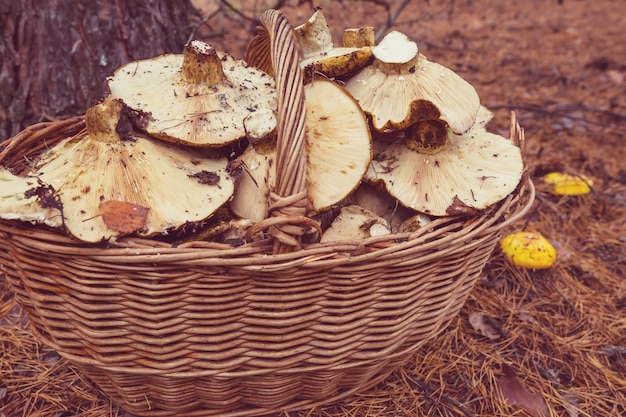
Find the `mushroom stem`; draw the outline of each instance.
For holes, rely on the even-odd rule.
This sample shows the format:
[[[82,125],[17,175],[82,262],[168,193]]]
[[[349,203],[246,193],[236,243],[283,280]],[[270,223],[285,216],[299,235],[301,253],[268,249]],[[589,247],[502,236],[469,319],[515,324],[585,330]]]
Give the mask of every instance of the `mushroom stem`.
[[[118,125],[124,104],[121,100],[113,99],[105,99],[86,110],[85,120],[87,132],[92,139],[102,142],[109,143],[119,142],[122,139],[118,132]]]
[[[386,74],[404,74],[409,73],[415,70],[419,56],[417,44],[409,39],[406,35],[400,32],[395,31],[390,33],[382,40],[380,44],[373,48],[373,54],[375,58],[375,62],[379,69]]]
[[[201,41],[194,40],[185,45],[184,55],[182,67],[182,80],[191,84],[203,84],[212,86],[221,82],[224,78],[224,74],[221,60],[218,55],[216,50],[211,46]]]
[[[412,150],[424,154],[433,155],[445,149],[448,144],[452,139],[453,133],[446,122],[442,120],[428,119],[419,121],[408,127],[405,131],[405,145]]]
[[[324,53],[329,51],[333,48],[332,35],[326,20],[320,10],[316,10],[309,20],[301,25],[294,28],[294,32],[297,37],[301,47],[304,59],[310,58],[316,55]]]
[[[359,28],[351,28],[345,29],[343,34],[342,41],[342,46],[347,47],[360,48],[368,46],[373,47],[375,44],[375,37],[374,28],[371,26],[366,26]]]

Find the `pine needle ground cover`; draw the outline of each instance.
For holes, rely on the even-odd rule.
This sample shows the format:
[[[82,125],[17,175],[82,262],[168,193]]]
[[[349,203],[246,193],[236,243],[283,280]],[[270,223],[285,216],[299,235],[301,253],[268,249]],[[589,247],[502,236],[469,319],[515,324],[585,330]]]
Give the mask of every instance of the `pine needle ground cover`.
[[[461,312],[448,329],[417,352],[411,361],[378,386],[336,404],[306,411],[282,413],[291,416],[526,416],[620,416],[626,414],[626,173],[624,166],[626,126],[626,61],[622,39],[626,24],[620,3],[604,0],[589,7],[585,1],[534,1],[508,3],[476,0],[472,1],[388,2],[352,2],[321,2],[330,25],[340,29],[370,24],[380,28],[386,25],[410,34],[425,54],[459,72],[476,87],[485,105],[497,113],[490,125],[506,134],[509,111],[515,110],[526,133],[525,159],[538,190],[537,200],[526,220],[510,231],[531,230],[546,236],[557,250],[557,263],[544,271],[514,268],[497,249]],[[132,417],[112,403],[55,352],[35,340],[22,313],[4,279],[0,277],[0,417],[39,416]],[[554,196],[542,176],[555,171],[584,175],[593,181],[591,193],[575,196]],[[197,33],[207,41],[228,44],[230,50],[243,47],[244,36],[213,38],[214,33],[200,26]],[[304,21],[312,12],[308,4],[288,5],[283,10],[293,22]]]

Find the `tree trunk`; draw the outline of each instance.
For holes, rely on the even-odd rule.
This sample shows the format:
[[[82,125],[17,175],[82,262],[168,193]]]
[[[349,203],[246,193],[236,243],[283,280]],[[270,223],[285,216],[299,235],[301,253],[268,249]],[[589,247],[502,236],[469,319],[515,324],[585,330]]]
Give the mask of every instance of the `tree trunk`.
[[[192,30],[189,20],[195,11],[188,0],[0,0],[0,141],[12,136],[31,124],[42,121],[62,119],[84,113],[86,109],[102,96],[104,79],[120,66],[132,60],[148,58],[162,53],[181,52]]]

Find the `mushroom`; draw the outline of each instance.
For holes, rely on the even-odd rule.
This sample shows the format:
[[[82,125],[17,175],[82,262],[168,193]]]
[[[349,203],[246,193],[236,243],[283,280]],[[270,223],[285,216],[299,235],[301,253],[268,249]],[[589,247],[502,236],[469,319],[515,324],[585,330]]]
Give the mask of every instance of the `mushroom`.
[[[502,251],[509,262],[516,266],[531,269],[545,269],[550,267],[555,263],[557,256],[555,248],[545,237],[540,234],[535,232],[522,231],[507,235],[501,240],[500,245]]]
[[[418,213],[406,219],[399,227],[399,232],[413,232],[428,225],[432,220],[429,216],[423,213]]]
[[[486,107],[482,105],[480,105],[478,113],[476,117],[475,124],[476,126],[485,127],[491,121],[494,116],[494,113]]]
[[[316,73],[329,78],[341,77],[359,70],[369,64],[372,60],[372,45],[367,45],[356,47],[335,47],[332,40],[332,35],[322,11],[318,8],[308,21],[301,25],[294,28],[294,32],[302,49],[303,57],[301,64],[304,74],[305,83],[315,78]],[[369,43],[367,28],[361,32],[361,43]],[[348,34],[348,42],[353,42],[350,37]]]
[[[240,169],[236,176],[235,190],[232,198],[229,203],[232,212],[239,217],[253,221],[258,222],[266,218],[268,214],[268,198],[270,191],[276,183],[276,150],[275,145],[269,142],[248,146],[234,162]]]
[[[398,203],[396,199],[390,197],[388,192],[374,187],[366,182],[362,182],[352,195],[347,199],[352,203],[360,206],[373,212],[377,215],[385,219],[394,232],[400,231],[401,225],[410,217],[415,215],[415,211],[405,207]]]
[[[375,46],[375,37],[374,28],[371,26],[364,26],[360,28],[349,28],[345,29],[342,38],[342,47],[347,48],[356,48],[371,47]]]
[[[373,128],[383,133],[402,130],[417,122],[425,120],[439,120],[441,124],[449,126],[456,135],[466,132],[474,123],[479,110],[480,102],[477,92],[470,84],[454,72],[444,66],[430,61],[423,55],[419,53],[417,45],[401,32],[393,31],[386,35],[380,43],[373,48],[374,62],[351,77],[346,82],[345,87],[357,100],[365,112],[371,115]]]
[[[319,80],[305,86],[306,104],[306,113],[307,189],[312,211],[323,211],[346,197],[358,186],[371,161],[372,155],[372,141],[366,117],[357,103],[344,88],[335,83],[325,80]]]
[[[45,224],[52,227],[59,227],[62,225],[61,204],[54,195],[54,190],[50,187],[43,184],[37,178],[29,177],[23,177],[15,175],[7,169],[0,167],[0,218],[8,220],[17,220],[27,222]]]
[[[579,175],[557,172],[551,172],[543,176],[543,182],[550,186],[550,192],[554,195],[569,195],[567,196],[581,195],[589,193],[593,184],[592,180],[584,175]]]
[[[256,112],[275,112],[276,96],[274,80],[267,74],[225,53],[216,51],[212,46],[200,41],[192,41],[185,46],[184,54],[169,54],[129,63],[116,70],[113,76],[106,79],[110,98],[121,98],[130,108],[145,112],[150,116],[145,127],[146,132],[158,138],[192,146],[224,146],[246,136],[244,120]],[[265,122],[270,125],[267,129],[275,129],[276,117],[271,117]]]
[[[88,109],[86,115],[86,130],[60,142],[42,156],[30,174],[53,189],[62,206],[63,223],[70,235],[86,242],[100,242],[135,232],[141,236],[164,234],[185,224],[204,220],[229,199],[234,189],[233,181],[226,172],[227,158],[209,157],[196,151],[181,148],[158,140],[135,135],[131,126],[138,116],[120,100],[108,98]]]
[[[368,182],[384,188],[403,205],[431,216],[468,215],[485,208],[499,201],[515,190],[522,176],[523,163],[520,149],[511,141],[501,136],[486,131],[484,127],[477,125],[462,135],[452,135],[452,140],[447,140],[449,134],[444,134],[445,145],[435,152],[422,152],[423,144],[412,136],[402,138],[390,143],[374,142],[374,157],[365,177]]]
[[[371,237],[389,235],[390,233],[389,226],[385,220],[373,212],[358,205],[350,205],[342,207],[339,214],[333,221],[328,229],[323,233],[320,242],[325,242],[351,240],[362,240]]]
[[[343,87],[329,80],[317,79],[305,86],[306,119],[307,187],[309,211],[314,213],[326,210],[349,195],[359,184],[371,160],[372,152],[371,138],[367,120],[358,104]],[[238,160],[243,169],[237,180],[236,190],[230,205],[233,213],[257,222],[267,217],[268,193],[275,186],[276,150],[274,144],[263,142],[247,148]]]

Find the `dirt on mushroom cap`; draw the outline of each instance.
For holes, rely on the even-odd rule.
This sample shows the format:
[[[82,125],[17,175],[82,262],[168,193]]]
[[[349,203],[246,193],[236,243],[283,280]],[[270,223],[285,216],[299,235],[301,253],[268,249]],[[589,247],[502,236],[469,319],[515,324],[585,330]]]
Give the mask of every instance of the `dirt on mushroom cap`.
[[[62,224],[62,203],[56,198],[54,189],[48,185],[44,184],[37,177],[23,177],[15,175],[3,167],[0,167],[0,218],[3,219],[45,224],[52,227],[60,227]]]

